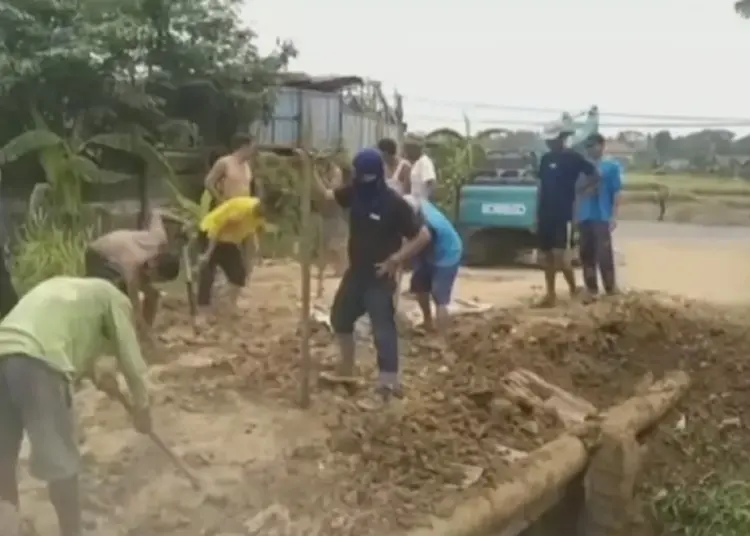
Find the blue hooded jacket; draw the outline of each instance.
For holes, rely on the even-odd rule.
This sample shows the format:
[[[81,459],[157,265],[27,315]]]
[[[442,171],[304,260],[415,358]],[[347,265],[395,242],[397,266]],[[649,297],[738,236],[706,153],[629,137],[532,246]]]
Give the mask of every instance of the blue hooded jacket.
[[[366,217],[373,213],[379,213],[384,197],[388,195],[388,188],[385,178],[385,163],[379,150],[370,148],[361,150],[353,158],[352,166],[353,170],[351,210],[353,214]]]

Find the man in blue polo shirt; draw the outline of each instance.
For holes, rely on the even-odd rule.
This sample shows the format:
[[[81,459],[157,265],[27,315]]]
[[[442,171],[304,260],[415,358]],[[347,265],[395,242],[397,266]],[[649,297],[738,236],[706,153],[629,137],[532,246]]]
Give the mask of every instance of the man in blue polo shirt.
[[[575,204],[582,198],[595,193],[598,187],[599,178],[595,166],[583,156],[566,145],[566,141],[573,132],[567,131],[558,131],[548,135],[547,144],[550,150],[540,159],[537,211],[537,229],[538,247],[545,276],[546,295],[538,305],[544,307],[553,307],[556,302],[555,282],[557,270],[562,271],[572,296],[577,290],[570,254],[570,243]]]
[[[590,196],[582,200],[578,208],[580,257],[583,271],[583,277],[588,299],[596,295],[599,291],[597,269],[601,276],[604,289],[607,294],[616,293],[615,270],[612,242],[612,231],[616,224],[620,193],[622,186],[622,172],[618,161],[602,158],[606,140],[599,134],[594,134],[587,139],[586,146],[587,153],[592,161],[597,163],[601,180],[597,195]]]

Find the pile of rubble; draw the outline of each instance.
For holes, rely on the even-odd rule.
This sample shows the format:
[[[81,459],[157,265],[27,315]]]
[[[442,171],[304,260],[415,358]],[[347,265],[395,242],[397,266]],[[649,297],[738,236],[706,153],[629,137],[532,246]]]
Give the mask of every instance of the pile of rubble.
[[[750,445],[750,435],[737,425],[750,408],[750,380],[745,378],[746,357],[750,352],[750,338],[738,319],[742,316],[695,303],[639,293],[602,301],[591,306],[574,306],[551,317],[522,309],[464,317],[451,330],[444,344],[418,334],[405,337],[404,370],[407,399],[382,412],[363,411],[355,401],[369,386],[365,380],[360,392],[316,389],[313,413],[324,418],[330,431],[329,451],[324,460],[342,475],[335,499],[362,513],[346,529],[375,534],[397,521],[402,528],[423,524],[429,515],[448,515],[459,501],[512,476],[508,464],[559,435],[563,430],[637,392],[641,383],[656,379],[667,370],[684,369],[694,373],[694,386],[674,419],[682,424],[657,432],[649,461],[654,485],[700,474],[713,464],[740,463]],[[222,350],[209,374],[195,383],[204,390],[232,387],[247,395],[294,402],[298,390],[300,357],[298,325],[292,320],[282,327],[269,325],[263,337],[249,337],[247,326],[218,330],[202,337]],[[313,359],[322,369],[333,365],[337,352],[330,333],[322,326],[315,327],[311,343]],[[363,379],[375,379],[373,347],[357,354]]]

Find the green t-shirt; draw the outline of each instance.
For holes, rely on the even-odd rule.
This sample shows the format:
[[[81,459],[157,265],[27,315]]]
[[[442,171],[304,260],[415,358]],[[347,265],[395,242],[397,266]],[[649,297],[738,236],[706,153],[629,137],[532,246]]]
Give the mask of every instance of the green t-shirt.
[[[30,290],[0,324],[0,356],[19,353],[42,360],[74,381],[93,372],[95,360],[106,354],[114,355],[131,392],[134,405],[139,409],[148,406],[147,386],[145,377],[147,368],[143,358],[133,322],[133,312],[129,299],[112,284],[102,279],[59,276],[46,280]]]

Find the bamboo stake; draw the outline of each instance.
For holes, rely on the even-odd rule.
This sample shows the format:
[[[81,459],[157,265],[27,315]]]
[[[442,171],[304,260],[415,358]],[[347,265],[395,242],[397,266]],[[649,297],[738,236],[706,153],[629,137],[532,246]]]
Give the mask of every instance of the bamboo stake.
[[[302,146],[297,152],[301,168],[301,219],[300,246],[299,250],[301,269],[301,304],[300,333],[301,337],[300,346],[300,407],[306,410],[310,405],[310,394],[311,372],[312,366],[310,352],[310,342],[311,328],[310,324],[311,304],[311,245],[312,240],[311,225],[311,207],[313,172],[310,156],[311,134],[309,113],[304,116]]]

